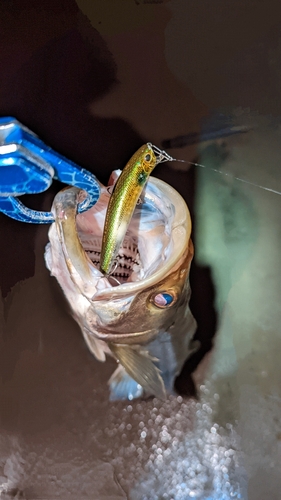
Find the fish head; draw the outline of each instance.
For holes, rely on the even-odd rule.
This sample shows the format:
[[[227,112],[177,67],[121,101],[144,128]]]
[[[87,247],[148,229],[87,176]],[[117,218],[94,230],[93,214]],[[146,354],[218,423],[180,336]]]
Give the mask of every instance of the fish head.
[[[166,331],[173,324],[178,310],[183,303],[188,303],[190,292],[188,278],[190,266],[193,255],[193,247],[191,239],[187,248],[176,264],[166,274],[160,270],[159,276],[152,280],[150,276],[140,281],[134,282],[127,282],[127,286],[122,285],[105,289],[98,293],[93,298],[91,307],[87,310],[87,320],[91,330],[95,329],[113,342],[131,344],[138,342],[143,344],[155,337],[159,331]]]

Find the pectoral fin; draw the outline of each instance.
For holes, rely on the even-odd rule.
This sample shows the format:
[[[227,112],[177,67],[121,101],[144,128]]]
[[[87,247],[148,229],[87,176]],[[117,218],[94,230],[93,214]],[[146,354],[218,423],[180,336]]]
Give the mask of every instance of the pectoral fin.
[[[141,346],[130,346],[110,343],[109,346],[113,354],[125,369],[128,375],[134,379],[139,384],[140,384],[146,393],[153,395],[161,399],[166,399],[166,393],[164,383],[159,370],[152,361],[157,361],[156,359],[151,357],[149,353],[141,348]]]

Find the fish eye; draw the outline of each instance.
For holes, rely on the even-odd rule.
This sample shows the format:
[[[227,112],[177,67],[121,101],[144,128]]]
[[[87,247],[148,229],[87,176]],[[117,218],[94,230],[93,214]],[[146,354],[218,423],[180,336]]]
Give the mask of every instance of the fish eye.
[[[154,305],[159,308],[166,308],[170,307],[175,303],[177,298],[175,294],[171,291],[166,291],[168,292],[162,291],[164,292],[157,293],[153,295],[152,294],[151,300]]]
[[[151,160],[151,154],[149,153],[147,153],[144,158],[146,162],[150,162]]]

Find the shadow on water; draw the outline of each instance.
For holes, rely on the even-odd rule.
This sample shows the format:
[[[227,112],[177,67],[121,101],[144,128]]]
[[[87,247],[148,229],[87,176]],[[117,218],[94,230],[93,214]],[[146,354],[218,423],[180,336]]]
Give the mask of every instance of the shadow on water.
[[[194,258],[191,266],[190,277],[191,290],[192,290],[190,305],[191,310],[198,324],[194,339],[200,341],[201,345],[198,351],[193,354],[185,363],[180,374],[175,381],[175,388],[178,393],[183,396],[196,396],[196,388],[191,375],[205,355],[212,347],[212,340],[215,334],[217,325],[217,315],[214,307],[215,297],[215,290],[211,275],[210,268],[199,266]],[[191,216],[193,229],[192,232],[192,239],[194,243],[196,257],[196,239],[195,241],[196,214],[194,210],[194,204],[196,189],[196,167],[192,167],[187,171],[175,171],[167,164],[163,164],[155,171],[157,176],[174,187],[184,198],[188,206]]]

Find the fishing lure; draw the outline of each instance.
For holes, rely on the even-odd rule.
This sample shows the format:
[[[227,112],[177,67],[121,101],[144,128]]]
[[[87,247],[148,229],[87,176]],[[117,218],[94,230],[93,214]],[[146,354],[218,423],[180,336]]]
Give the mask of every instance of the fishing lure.
[[[157,164],[166,161],[171,161],[174,159],[165,152],[150,143],[147,143],[139,148],[135,154],[133,155],[124,168],[115,185],[110,199],[108,205],[105,221],[102,242],[100,265],[100,269],[105,275],[109,275],[114,264],[117,255],[124,238],[135,208],[149,176]]]

